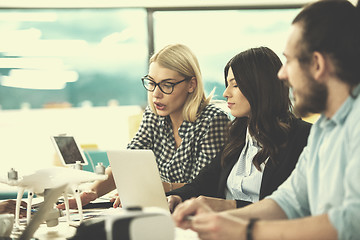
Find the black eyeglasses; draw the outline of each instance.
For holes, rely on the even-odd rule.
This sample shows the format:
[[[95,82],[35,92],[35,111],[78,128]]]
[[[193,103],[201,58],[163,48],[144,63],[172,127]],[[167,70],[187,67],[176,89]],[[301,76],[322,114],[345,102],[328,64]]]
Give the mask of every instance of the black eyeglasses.
[[[166,80],[159,83],[157,83],[149,78],[147,75],[141,78],[143,85],[147,91],[153,92],[155,89],[157,85],[161,91],[165,94],[170,94],[173,92],[174,88],[176,85],[181,83],[192,78],[193,77],[187,77],[180,81],[174,83],[166,81]]]

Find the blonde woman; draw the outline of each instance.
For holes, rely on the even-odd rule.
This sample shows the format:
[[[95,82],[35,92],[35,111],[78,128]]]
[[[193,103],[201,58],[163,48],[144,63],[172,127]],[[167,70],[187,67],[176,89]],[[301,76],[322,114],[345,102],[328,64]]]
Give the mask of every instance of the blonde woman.
[[[134,138],[129,142],[127,149],[150,149],[154,152],[165,191],[169,191],[180,187],[194,179],[202,168],[208,164],[216,155],[225,143],[225,128],[229,120],[227,115],[224,111],[210,103],[211,97],[205,96],[202,78],[197,58],[187,46],[179,44],[173,44],[165,47],[151,57],[148,74],[141,78],[142,84],[148,92],[148,102],[149,106],[145,109],[140,127]],[[81,193],[83,206],[114,189],[115,185],[110,166],[105,172],[110,176],[106,181],[95,183],[90,191]],[[76,207],[75,201],[70,201],[70,207]],[[119,198],[113,205],[119,206]],[[58,208],[64,208],[64,205],[59,205]]]

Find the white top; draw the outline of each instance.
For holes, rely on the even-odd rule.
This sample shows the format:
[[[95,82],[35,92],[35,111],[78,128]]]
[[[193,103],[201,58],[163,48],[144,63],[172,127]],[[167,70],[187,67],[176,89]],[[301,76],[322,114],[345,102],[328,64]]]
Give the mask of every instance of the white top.
[[[255,139],[251,136],[248,129],[247,129],[245,145],[240,155],[238,160],[235,164],[230,173],[227,180],[227,187],[225,193],[226,199],[235,200],[241,200],[245,201],[254,202],[259,201],[259,196],[262,177],[264,168],[265,168],[265,163],[261,163],[260,167],[262,171],[258,171],[255,166],[252,162],[253,158],[258,152],[261,148],[257,143]]]

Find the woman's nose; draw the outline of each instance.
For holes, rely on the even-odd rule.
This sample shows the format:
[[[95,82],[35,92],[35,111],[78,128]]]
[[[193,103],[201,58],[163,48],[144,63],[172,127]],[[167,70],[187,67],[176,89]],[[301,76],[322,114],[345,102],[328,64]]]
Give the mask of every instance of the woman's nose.
[[[283,65],[278,72],[278,73],[277,75],[280,80],[286,80],[287,78],[286,70],[285,69],[284,65]]]
[[[153,92],[153,96],[157,98],[163,97],[162,96],[163,94],[159,87],[160,86],[156,86]]]
[[[223,93],[223,97],[228,98],[229,94],[228,93],[228,88],[226,88]]]

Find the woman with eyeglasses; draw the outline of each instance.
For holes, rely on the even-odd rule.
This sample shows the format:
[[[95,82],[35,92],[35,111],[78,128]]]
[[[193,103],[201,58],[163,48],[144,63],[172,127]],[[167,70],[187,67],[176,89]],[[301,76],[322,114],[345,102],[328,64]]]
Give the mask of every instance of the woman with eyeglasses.
[[[226,89],[223,94],[227,101],[232,114],[235,118],[229,126],[228,133],[228,141],[224,148],[212,162],[201,170],[198,176],[190,183],[168,193],[168,199],[170,210],[175,210],[174,216],[178,222],[182,221],[181,217],[182,209],[176,206],[186,200],[194,197],[210,206],[215,211],[220,211],[242,207],[258,201],[271,194],[282,182],[286,180],[296,165],[299,156],[306,144],[311,125],[295,117],[291,111],[292,105],[289,96],[289,89],[284,82],[279,80],[277,74],[282,65],[278,56],[270,49],[266,47],[248,49],[236,55],[226,64],[224,72]]]
[[[210,103],[211,97],[205,96],[202,78],[197,58],[188,47],[180,44],[173,44],[165,47],[151,57],[148,74],[141,79],[143,85],[148,92],[148,102],[149,106],[145,109],[140,127],[134,138],[129,142],[127,149],[150,149],[154,152],[165,191],[169,191],[180,187],[192,181],[203,167],[210,163],[225,143],[225,129],[229,121],[227,114],[222,110]],[[110,176],[107,180],[95,183],[91,191],[81,193],[82,203],[84,205],[116,188],[110,166],[105,172]],[[75,201],[70,201],[70,207],[76,207]],[[119,197],[113,205],[119,206]],[[58,208],[65,208],[62,203]]]
[[[205,97],[201,73],[197,59],[190,49],[183,45],[177,44],[167,46],[155,54],[150,59],[149,72],[142,80],[143,85],[148,92],[148,100],[149,106],[145,111],[139,131],[128,145],[128,149],[152,149],[156,157],[162,180],[169,184],[164,184],[165,190],[175,189],[193,180],[201,169],[210,162],[225,143],[225,136],[224,129],[229,120],[225,112],[209,103],[211,99]]]

